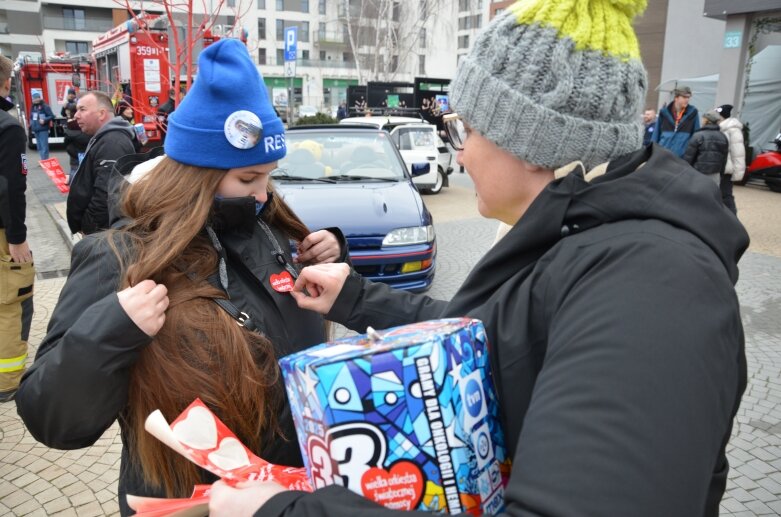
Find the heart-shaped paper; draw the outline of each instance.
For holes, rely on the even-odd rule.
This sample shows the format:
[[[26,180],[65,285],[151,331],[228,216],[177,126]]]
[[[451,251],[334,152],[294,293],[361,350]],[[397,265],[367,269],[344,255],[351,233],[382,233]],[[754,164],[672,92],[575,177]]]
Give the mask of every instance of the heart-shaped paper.
[[[233,437],[229,437],[222,440],[218,449],[208,454],[208,460],[217,467],[223,470],[228,471],[243,467],[250,465],[250,461],[247,453],[240,441]]]
[[[281,274],[272,274],[270,277],[270,283],[273,289],[278,292],[288,292],[293,290],[294,281],[290,273],[284,270]]]
[[[204,407],[197,406],[190,409],[185,419],[181,420],[171,428],[176,438],[185,445],[191,448],[201,450],[206,450],[215,448],[217,444],[217,427],[212,413]]]
[[[388,508],[393,509],[410,511],[416,508],[423,494],[424,478],[422,471],[417,465],[409,461],[401,460],[392,465],[388,470],[376,467],[367,470],[363,475],[361,481],[361,486],[364,496]]]

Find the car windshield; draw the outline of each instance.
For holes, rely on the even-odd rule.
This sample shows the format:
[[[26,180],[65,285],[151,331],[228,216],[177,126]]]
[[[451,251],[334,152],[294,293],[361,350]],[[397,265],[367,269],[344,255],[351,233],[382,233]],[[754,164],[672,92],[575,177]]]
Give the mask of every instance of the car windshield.
[[[435,146],[435,135],[431,128],[405,128],[403,127],[397,130],[399,141],[399,149],[403,151],[410,150],[429,150]]]
[[[315,181],[342,182],[373,181],[380,182],[405,180],[405,168],[395,151],[388,134],[367,131],[329,132],[290,131],[285,135],[288,151],[286,157],[279,161],[278,168],[272,175],[277,181]]]

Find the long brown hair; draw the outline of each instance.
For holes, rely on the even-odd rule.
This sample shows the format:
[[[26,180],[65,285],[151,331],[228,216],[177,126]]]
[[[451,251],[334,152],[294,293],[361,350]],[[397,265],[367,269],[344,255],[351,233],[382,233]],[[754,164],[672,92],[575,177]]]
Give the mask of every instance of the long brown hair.
[[[147,278],[166,285],[170,302],[163,327],[148,346],[143,349],[131,372],[126,419],[131,454],[140,466],[147,485],[163,488],[168,497],[186,497],[201,479],[197,467],[144,431],[144,420],[154,410],[159,408],[170,423],[195,397],[200,397],[250,449],[259,452],[266,441],[274,439],[277,429],[274,417],[284,400],[279,384],[277,364],[272,344],[263,335],[245,330],[209,299],[224,296],[224,292],[208,283],[207,277],[217,270],[218,255],[203,231],[209,217],[216,191],[226,171],[187,166],[166,157],[151,172],[124,191],[122,210],[132,221],[109,240],[122,266],[121,288],[134,285]],[[299,242],[309,231],[279,197],[274,195],[264,213],[264,219]],[[122,250],[114,243],[122,243]]]

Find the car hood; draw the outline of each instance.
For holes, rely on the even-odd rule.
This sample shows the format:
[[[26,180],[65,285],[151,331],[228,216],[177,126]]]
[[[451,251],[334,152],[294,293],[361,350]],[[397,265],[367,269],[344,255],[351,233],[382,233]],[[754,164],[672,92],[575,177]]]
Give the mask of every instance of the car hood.
[[[274,181],[277,192],[311,230],[338,226],[347,237],[384,235],[393,229],[430,224],[431,218],[416,189],[407,182],[387,183],[374,183],[308,184]]]

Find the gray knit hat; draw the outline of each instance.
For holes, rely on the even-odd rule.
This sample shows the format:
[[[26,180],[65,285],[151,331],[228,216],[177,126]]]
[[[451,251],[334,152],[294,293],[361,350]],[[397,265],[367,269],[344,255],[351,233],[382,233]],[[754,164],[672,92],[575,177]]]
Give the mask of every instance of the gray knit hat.
[[[639,46],[630,21],[646,8],[645,0],[520,0],[496,17],[477,38],[471,51],[461,62],[450,89],[452,106],[470,126],[497,145],[530,163],[555,169],[579,159],[589,168],[640,148],[642,143],[641,111],[644,105],[647,79],[645,70],[640,60]]]

